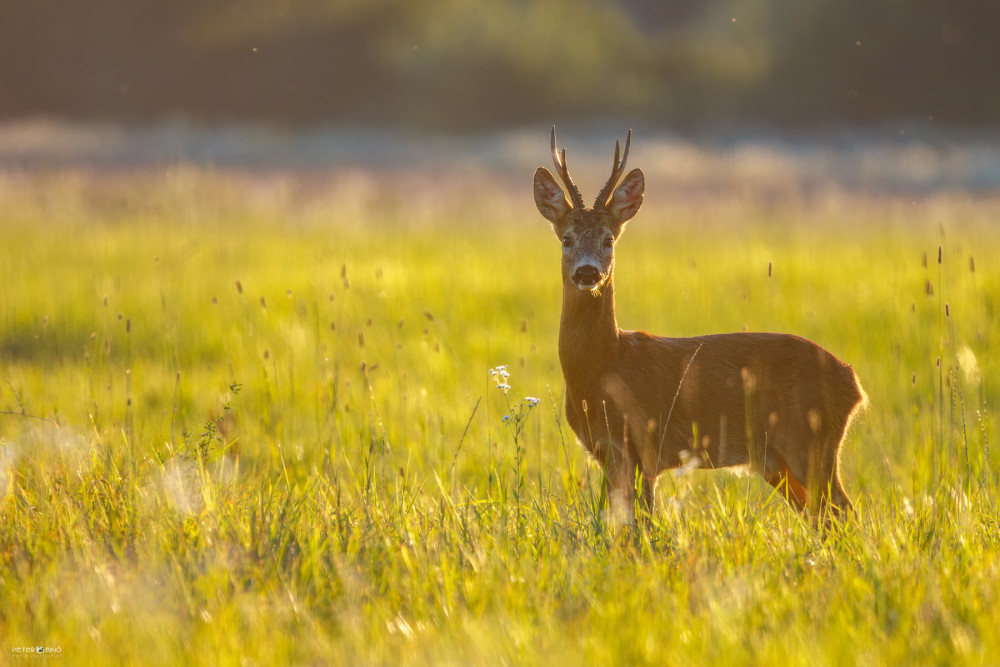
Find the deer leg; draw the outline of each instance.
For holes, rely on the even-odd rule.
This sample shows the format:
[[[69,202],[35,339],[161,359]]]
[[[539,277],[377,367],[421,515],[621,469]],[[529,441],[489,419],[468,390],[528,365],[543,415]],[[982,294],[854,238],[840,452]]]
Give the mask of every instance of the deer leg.
[[[820,512],[830,511],[836,517],[841,518],[854,512],[854,507],[842,484],[839,473],[839,467],[838,454],[841,442],[838,440],[824,452],[824,475],[819,478],[823,481],[820,490]]]
[[[654,494],[655,480],[653,480],[644,474],[642,474],[641,479],[640,507],[649,514],[652,511],[654,499]]]
[[[853,512],[853,506],[842,484],[839,473],[839,452],[846,429],[846,423],[834,424],[834,428],[816,433],[810,453],[808,477],[810,491],[815,491],[815,503],[809,509],[815,513],[817,522],[821,520],[827,524],[832,517],[840,518]]]
[[[612,441],[609,445],[604,462],[604,469],[609,485],[609,501],[612,520],[615,525],[632,524],[635,519],[637,506],[641,513],[648,513],[652,505],[653,483],[642,471],[641,465],[626,436],[623,443]]]
[[[635,430],[635,437],[625,437],[625,446],[627,457],[627,461],[631,476],[630,483],[635,488],[638,495],[635,505],[637,510],[645,516],[649,516],[654,506],[655,472],[651,475],[646,473],[650,468],[648,460],[644,466],[640,449],[645,445],[648,451],[649,443],[644,440],[640,443],[639,439],[649,438],[649,431],[638,429],[630,429],[626,425],[625,436],[630,436]]]
[[[838,455],[840,441],[835,433],[825,433],[812,438],[805,461],[792,459],[794,465],[789,465],[783,457],[775,456],[774,472],[768,481],[776,487],[787,479],[789,501],[802,512],[808,511],[813,517],[814,523],[828,523],[833,516],[839,518],[853,511],[853,506],[842,484],[839,474]]]
[[[832,510],[833,514],[839,518],[853,514],[855,510],[853,505],[845,491],[835,469],[834,473],[830,480],[829,487],[829,495],[824,490],[823,497],[823,502],[824,509],[828,508]]]
[[[766,468],[764,477],[767,482],[780,491],[790,505],[802,513],[806,508],[809,496],[808,492],[799,479],[793,474],[784,458],[777,455],[769,453],[768,457],[771,464]]]

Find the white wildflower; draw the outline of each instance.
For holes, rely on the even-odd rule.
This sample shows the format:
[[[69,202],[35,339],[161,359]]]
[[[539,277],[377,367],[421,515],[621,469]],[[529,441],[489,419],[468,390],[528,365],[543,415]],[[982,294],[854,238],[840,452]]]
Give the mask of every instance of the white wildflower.
[[[507,381],[510,376],[507,365],[498,365],[497,367],[489,370],[489,374],[492,380],[496,383],[496,387],[505,393],[511,388]]]

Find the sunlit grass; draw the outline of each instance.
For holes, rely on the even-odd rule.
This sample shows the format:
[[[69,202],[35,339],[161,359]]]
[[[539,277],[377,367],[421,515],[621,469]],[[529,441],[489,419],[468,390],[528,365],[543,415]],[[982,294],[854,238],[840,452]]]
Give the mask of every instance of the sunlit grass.
[[[58,646],[71,663],[449,663],[714,664],[753,663],[980,664],[998,659],[1000,573],[994,340],[998,298],[996,201],[939,195],[915,201],[835,195],[812,201],[795,198],[658,201],[654,191],[619,245],[617,291],[620,324],[671,336],[734,330],[783,330],[807,335],[853,364],[873,402],[844,446],[844,481],[861,512],[857,521],[824,537],[816,533],[756,479],[696,471],[661,478],[654,521],[640,530],[614,532],[603,520],[600,478],[561,417],[562,381],[556,353],[559,301],[558,243],[523,191],[504,206],[483,208],[426,196],[413,211],[390,199],[331,196],[292,180],[183,170],[170,175],[8,174],[0,244],[0,559],[0,649]],[[506,396],[488,372],[508,365]]]

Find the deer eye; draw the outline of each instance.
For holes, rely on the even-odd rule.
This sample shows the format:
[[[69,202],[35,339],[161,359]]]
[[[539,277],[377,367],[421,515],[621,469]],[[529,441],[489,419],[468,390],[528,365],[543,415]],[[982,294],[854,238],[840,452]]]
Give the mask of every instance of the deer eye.
[[[571,236],[567,235],[566,235],[562,237],[562,246],[565,248],[570,248],[572,245],[572,240]]]
[[[605,237],[603,243],[604,247],[609,249],[614,247],[614,241],[613,237],[607,236],[609,237]]]

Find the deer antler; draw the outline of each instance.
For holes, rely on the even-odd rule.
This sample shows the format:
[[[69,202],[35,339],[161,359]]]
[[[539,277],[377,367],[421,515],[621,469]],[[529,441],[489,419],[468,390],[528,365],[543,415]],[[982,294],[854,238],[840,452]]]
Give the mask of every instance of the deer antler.
[[[573,209],[586,209],[580,192],[570,176],[566,164],[565,149],[559,152],[557,148],[555,128],[553,124],[551,135],[551,147],[554,164],[557,172],[569,192]]]
[[[625,148],[623,155],[620,151],[620,144],[616,140],[616,149],[612,166],[612,172],[610,177],[603,189],[601,190],[596,199],[594,205],[594,210],[604,210],[614,188],[624,171],[630,147],[631,128],[627,135]]]

